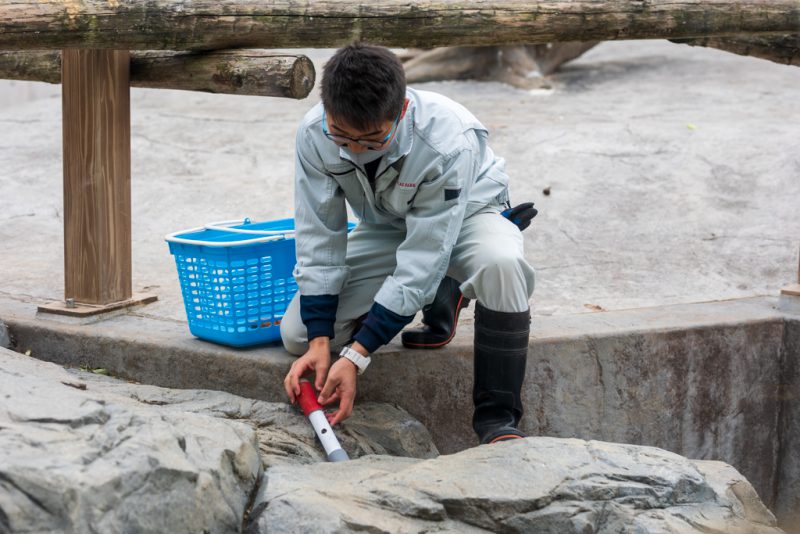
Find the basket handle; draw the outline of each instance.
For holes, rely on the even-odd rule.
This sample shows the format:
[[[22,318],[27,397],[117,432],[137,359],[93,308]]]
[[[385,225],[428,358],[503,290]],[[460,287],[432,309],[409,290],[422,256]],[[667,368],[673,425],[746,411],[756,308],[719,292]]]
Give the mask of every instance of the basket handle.
[[[228,247],[248,245],[284,239],[287,236],[295,234],[294,230],[280,230],[276,231],[260,230],[252,230],[236,229],[228,227],[227,225],[247,224],[250,220],[248,217],[242,220],[222,221],[210,223],[204,226],[176,232],[166,235],[164,239],[168,242],[213,247]],[[263,236],[256,238],[232,242],[228,242],[208,241],[182,238],[177,236],[181,234],[199,232],[207,229],[225,231],[236,233],[253,234]]]
[[[295,230],[251,230],[231,227],[235,225],[250,224],[250,218],[246,218],[242,220],[223,221],[208,223],[204,228],[208,230],[226,231],[236,233],[258,235],[279,236],[294,235]]]

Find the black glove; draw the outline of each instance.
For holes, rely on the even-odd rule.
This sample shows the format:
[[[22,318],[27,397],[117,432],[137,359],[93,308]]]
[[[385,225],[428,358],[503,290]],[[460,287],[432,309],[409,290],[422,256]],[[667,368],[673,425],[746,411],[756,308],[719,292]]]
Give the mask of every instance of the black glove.
[[[518,226],[521,231],[525,230],[530,224],[532,219],[538,214],[538,210],[534,208],[534,203],[530,202],[525,202],[502,212],[502,215]]]

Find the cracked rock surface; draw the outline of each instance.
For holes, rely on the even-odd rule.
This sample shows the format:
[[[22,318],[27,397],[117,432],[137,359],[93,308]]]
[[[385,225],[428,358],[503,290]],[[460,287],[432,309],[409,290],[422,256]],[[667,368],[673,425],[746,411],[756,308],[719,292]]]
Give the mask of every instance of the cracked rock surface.
[[[239,532],[250,498],[258,487],[263,466],[292,465],[324,461],[323,451],[315,442],[314,431],[299,411],[287,404],[259,401],[209,390],[178,390],[135,384],[79,370],[70,370],[0,348],[0,532]],[[351,457],[377,453],[427,458],[439,455],[426,429],[402,410],[391,405],[363,405],[337,434]]]
[[[327,464],[309,424],[296,408],[208,390],[176,390],[130,383],[82,371],[68,369],[0,348],[0,532],[299,532],[550,532],[557,533],[680,532],[777,533],[776,522],[745,478],[726,463],[695,461],[656,448],[591,441],[539,437],[470,449],[457,454],[439,456],[426,429],[401,409],[385,404],[362,404],[336,432],[353,461]]]
[[[252,488],[261,471],[255,430],[240,422],[142,404],[124,396],[94,391],[58,366],[0,349],[0,532],[229,532],[238,530]]]
[[[693,461],[657,448],[592,441],[538,437],[475,448],[430,460],[369,456],[350,463],[295,466],[275,466],[267,471],[253,510],[250,532],[359,532],[382,533],[424,532],[631,533],[667,533],[698,532],[763,534],[780,532],[772,515],[763,505],[750,484],[733,468],[721,462]]]

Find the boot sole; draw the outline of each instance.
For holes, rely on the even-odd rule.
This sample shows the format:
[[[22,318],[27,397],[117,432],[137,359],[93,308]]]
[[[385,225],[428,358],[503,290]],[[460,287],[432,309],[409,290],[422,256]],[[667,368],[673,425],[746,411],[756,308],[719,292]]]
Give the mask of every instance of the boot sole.
[[[524,439],[523,436],[516,434],[503,434],[492,439],[488,444],[494,444],[500,442],[509,441],[517,439]]]

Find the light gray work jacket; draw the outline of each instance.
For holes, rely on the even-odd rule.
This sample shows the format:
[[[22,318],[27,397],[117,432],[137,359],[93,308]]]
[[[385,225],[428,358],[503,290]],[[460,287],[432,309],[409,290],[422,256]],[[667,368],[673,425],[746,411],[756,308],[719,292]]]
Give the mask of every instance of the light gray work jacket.
[[[504,170],[504,159],[495,156],[487,143],[488,132],[482,124],[463,106],[439,94],[408,89],[409,106],[377,170],[373,191],[363,168],[352,161],[347,152],[325,136],[322,129],[323,107],[321,102],[307,113],[297,132],[295,205],[297,262],[294,274],[301,295],[338,295],[349,276],[346,264],[346,201],[361,222],[377,225],[389,225],[406,231],[406,238],[396,250],[397,267],[378,292],[374,301],[402,316],[412,315],[433,300],[439,283],[447,271],[450,255],[464,220],[488,205],[504,205],[508,200],[508,178]]]

